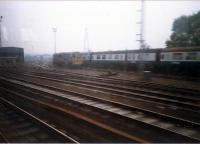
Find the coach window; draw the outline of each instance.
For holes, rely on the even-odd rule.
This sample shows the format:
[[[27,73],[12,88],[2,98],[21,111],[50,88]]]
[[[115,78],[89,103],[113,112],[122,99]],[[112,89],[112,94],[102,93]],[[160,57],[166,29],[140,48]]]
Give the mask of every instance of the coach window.
[[[135,60],[135,54],[132,54],[132,59]]]
[[[165,56],[168,61],[170,58],[170,54],[168,52]]]
[[[100,59],[100,55],[97,55],[97,59],[99,60]]]
[[[183,59],[183,54],[181,53],[174,53],[173,56],[174,61],[175,60],[179,60]]]
[[[161,54],[161,59],[164,59],[164,54]]]
[[[197,53],[195,52],[192,52],[188,53],[188,55],[186,57],[187,60],[196,60],[197,58]]]
[[[137,57],[138,60],[142,60],[141,55],[142,54],[138,54]]]
[[[131,55],[128,55],[128,60],[131,60]]]
[[[115,59],[119,59],[119,55],[117,53],[115,56]]]
[[[108,59],[112,59],[112,54],[110,54],[109,56],[108,54]]]
[[[121,54],[120,57],[121,60],[123,60],[123,54]]]
[[[105,60],[106,59],[106,55],[102,55],[102,59]]]

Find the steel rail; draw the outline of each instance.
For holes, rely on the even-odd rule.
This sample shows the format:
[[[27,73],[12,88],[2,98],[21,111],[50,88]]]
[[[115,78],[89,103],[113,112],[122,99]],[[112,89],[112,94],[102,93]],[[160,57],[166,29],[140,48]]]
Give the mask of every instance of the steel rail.
[[[88,143],[95,142],[99,143],[118,142],[116,143],[121,142],[125,143],[129,142],[136,142],[138,141],[129,140],[121,137],[96,126],[92,125],[91,124],[77,118],[68,114],[52,109],[51,108],[41,104],[39,104],[33,101],[28,101],[19,95],[15,95],[19,93],[17,93],[13,91],[8,90],[8,91],[2,88],[0,88],[0,90],[6,91],[5,95],[4,93],[0,94],[3,97],[8,100],[13,102],[16,105],[24,109],[30,113],[45,121],[45,122],[50,124],[54,127],[65,133],[67,133],[72,137],[79,141],[81,143]]]
[[[46,100],[45,101],[40,99],[41,100],[39,100],[32,98],[21,95],[23,94],[18,94],[13,92],[13,95],[14,93],[16,97],[17,96],[22,99],[28,101],[32,102],[48,107],[57,111],[60,112],[66,113],[83,120],[95,125],[106,130],[107,130],[120,136],[122,136],[133,141],[145,143],[149,141],[147,141],[145,140],[136,136],[129,134],[118,129],[103,123],[95,120],[79,113],[72,111],[72,110],[61,107],[55,104],[53,104],[49,102],[45,102]]]
[[[8,139],[6,138],[5,134],[2,133],[0,128],[0,143],[9,143]]]
[[[173,90],[177,92],[190,93],[192,93],[196,95],[196,94],[200,93],[200,90],[197,90],[191,89],[175,86],[159,84],[152,82],[141,81],[135,80],[130,80],[118,78],[104,78],[101,76],[94,76],[86,74],[79,73],[77,72],[61,71],[62,74],[66,76],[70,74],[75,75],[79,75],[83,77],[90,78],[95,78],[101,80],[111,81],[122,82],[122,81],[126,83],[126,85],[130,84],[134,84],[134,85],[138,84],[138,85],[143,87],[146,86],[148,88],[152,87],[151,88],[155,89],[156,86],[156,91],[159,87],[162,91],[164,87],[165,92],[168,88],[169,91]],[[60,74],[60,71],[59,71],[55,69],[53,69],[51,73],[55,73]]]
[[[173,132],[172,130],[171,132]],[[163,128],[162,127],[162,129],[163,129]],[[165,130],[166,130],[166,129],[165,128]]]
[[[154,109],[142,107],[138,105],[134,106],[136,105],[134,103],[130,104],[132,105],[128,104],[129,105],[125,104],[119,102],[121,101],[117,101],[111,100],[113,102],[118,103],[122,105],[125,105],[131,107],[135,109],[141,110],[147,112],[149,112],[155,114],[164,115],[164,116],[179,120],[192,123],[199,125],[199,120],[198,120],[194,122],[193,120],[192,122],[190,117],[192,116],[188,117],[190,119],[186,119],[187,117],[185,115],[184,118],[179,116],[178,117],[174,115],[173,116],[172,113],[176,113],[174,110],[170,112],[173,112],[171,113],[166,113],[165,115],[165,110],[164,112],[163,109],[161,114],[159,111],[157,113],[155,107]],[[51,86],[49,82],[48,82],[44,84],[44,82],[43,84],[41,80],[39,83],[35,82],[32,80],[27,80],[15,78],[17,80],[24,81],[22,82],[27,82],[33,84],[34,84],[51,89],[55,90],[59,90],[60,91],[65,92],[76,95],[81,95],[83,97],[89,97],[95,99],[97,99],[105,101],[110,101],[107,99],[98,97],[93,95],[94,96],[86,94],[73,91],[68,89],[68,90],[61,87],[56,86],[52,85]],[[190,113],[193,111],[186,111],[188,114],[188,112]],[[198,115],[197,111],[196,113],[195,111],[195,115]],[[139,101],[135,99],[134,101]],[[146,105],[149,105],[147,102]],[[118,97],[114,99],[120,98]],[[183,113],[182,111],[179,112]],[[144,102],[143,100],[142,102]],[[152,106],[154,107],[156,106]],[[168,110],[169,112],[169,109]]]
[[[128,85],[131,86],[131,85],[135,87],[145,87],[149,89],[150,88],[156,90],[161,89],[159,90],[170,91],[168,92],[172,91],[183,94],[187,94],[185,93],[196,95],[200,94],[200,90],[194,89],[185,88],[176,86],[166,85],[156,83],[152,82],[141,81],[135,80],[130,80],[118,78],[105,78],[101,76],[92,76],[94,75],[83,74],[78,72],[60,71],[56,70],[58,69],[50,69],[52,70],[47,70],[46,69],[47,73],[57,74],[58,75],[69,76],[67,75],[74,76],[78,76],[83,78],[97,80],[101,80],[105,82],[110,82],[123,83],[128,86]],[[25,72],[23,71],[30,72],[38,72],[38,70],[29,70],[25,69],[24,71],[18,69],[18,72]],[[44,73],[45,74],[46,72],[41,72],[40,70],[40,73]],[[43,71],[45,71],[44,68]]]
[[[129,87],[129,85],[128,84],[123,82],[124,81],[119,81],[116,83],[114,83],[111,81],[107,83],[108,80],[107,79],[101,82],[97,82],[98,79],[92,79],[84,77],[80,77],[76,75],[68,75],[48,72],[48,73],[41,72],[37,73],[38,72],[34,72],[26,73],[22,72],[19,74],[24,75],[32,75],[38,76],[36,75],[46,77],[49,75],[50,78],[55,77],[58,79],[62,77],[62,79],[65,80],[77,82],[82,83],[99,85],[100,86],[104,86],[106,85],[107,87],[119,89],[123,91],[123,90],[133,92],[137,92],[143,94],[147,93],[152,95],[156,95],[157,94],[158,96],[169,97],[173,99],[175,99],[177,96],[177,99],[181,100],[182,98],[183,102],[185,100],[189,100],[193,101],[198,100],[196,101],[200,100],[197,96],[194,97],[182,95],[177,95],[177,93],[175,94],[171,93],[165,94],[162,90],[162,92],[157,90],[152,91],[146,90],[143,88],[141,90],[141,88]],[[15,73],[11,72],[11,73],[16,74],[18,73]],[[121,85],[122,83],[123,85],[123,86]],[[61,77],[59,77],[60,75]],[[81,79],[83,80],[80,80]],[[119,85],[116,85],[117,84]]]
[[[187,110],[194,111],[196,110],[198,112],[200,109],[200,104],[199,106],[200,101],[199,99],[199,103],[193,99],[187,99],[181,98],[185,100],[183,101],[173,100],[173,99],[156,96],[150,96],[146,94],[141,94],[127,91],[121,90],[120,91],[120,87],[111,86],[103,84],[96,84],[95,82],[89,83],[77,80],[67,80],[64,78],[63,80],[52,78],[50,78],[46,76],[38,76],[27,74],[21,74],[28,77],[37,78],[53,81],[60,82],[68,84],[73,84],[71,85],[79,86],[92,89],[100,90],[106,92],[110,92],[113,94],[124,96],[131,99],[142,99],[145,101],[156,102],[165,105],[174,105],[182,108]],[[187,100],[194,100],[192,101],[198,104],[190,103],[192,102],[187,102]],[[13,75],[18,75],[16,74],[15,74]],[[8,78],[8,73],[7,76]],[[146,93],[148,93],[147,91]]]
[[[29,119],[35,123],[39,124],[37,125],[42,125],[39,127],[42,127],[50,132],[54,135],[58,136],[58,138],[64,140],[64,141],[68,141],[74,143],[80,143],[69,136],[55,128],[42,120],[33,115],[28,112],[17,106],[11,102],[7,100],[4,98],[0,97],[1,102],[7,103],[5,104],[10,107],[14,110],[18,112],[22,115]]]
[[[125,91],[140,94],[147,94],[153,96],[155,95],[163,97],[168,97],[172,99],[173,100],[177,100],[175,99],[185,101],[185,100],[190,101],[194,101],[192,102],[199,101],[200,101],[200,100],[197,96],[195,97],[186,96],[174,94],[173,95],[170,93],[167,94],[163,92],[154,91],[146,90],[140,88],[140,89],[132,87],[130,87],[124,86],[127,84],[119,85],[110,84],[99,82],[87,80],[81,80],[77,78],[70,78],[62,77],[62,80],[66,80],[67,81],[81,83],[93,85],[96,85],[109,88],[113,89],[117,89],[122,91],[123,92]],[[59,78],[54,76],[50,76],[48,77],[48,74],[44,75],[40,75],[39,73],[39,75],[23,74],[24,75],[36,76],[47,77],[49,78],[49,77],[53,79],[54,78],[61,79],[61,77]]]

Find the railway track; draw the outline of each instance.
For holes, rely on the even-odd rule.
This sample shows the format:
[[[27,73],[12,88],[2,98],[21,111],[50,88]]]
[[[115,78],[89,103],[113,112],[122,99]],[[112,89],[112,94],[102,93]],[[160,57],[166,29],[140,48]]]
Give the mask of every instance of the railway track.
[[[195,95],[200,93],[200,90],[196,90],[188,88],[184,88],[177,85],[175,86],[168,85],[164,84],[165,85],[151,82],[135,80],[129,80],[121,78],[113,78],[96,75],[92,75],[84,74],[77,72],[73,72],[58,70],[54,68],[48,69],[49,68],[45,69],[44,67],[43,71],[45,71],[60,74],[62,73],[62,75],[69,76],[67,75],[73,76],[73,75],[77,77],[78,75],[81,79],[81,77],[88,79],[96,79],[104,81],[102,82],[107,82],[109,81],[113,83],[122,83],[128,86],[141,87],[156,90],[162,90],[170,92],[175,92],[180,93],[184,95],[187,94],[191,94]]]
[[[68,114],[88,122],[91,124],[89,125],[95,125],[98,127],[100,127],[108,131],[110,131],[111,132],[107,134],[110,135],[114,133],[114,134],[119,135],[114,137],[113,136],[113,141],[119,140],[119,136],[124,138],[124,141],[122,142],[148,142],[143,139],[133,135],[131,135],[116,128],[114,128],[106,124],[104,124],[99,120],[95,120],[87,117],[89,111],[92,111],[82,107],[82,110],[76,108],[81,106],[76,104],[74,104],[72,108],[72,102],[63,101],[60,100],[58,105],[58,100],[56,104],[54,99],[50,97],[48,99],[46,95],[49,95],[49,93],[46,93],[42,95],[41,94],[39,95],[35,93],[31,93],[31,91],[29,91],[29,94],[31,94],[35,97],[34,98],[28,97],[18,93],[11,91],[13,92],[10,94],[14,94],[17,98],[27,102],[31,102],[37,104],[48,107],[48,109],[53,109],[54,111],[59,113],[62,112],[66,114]],[[6,93],[7,93],[11,92],[10,90],[6,91]],[[85,115],[81,114],[83,111]],[[103,135],[100,137],[104,137],[105,136]],[[106,138],[108,136],[106,135],[105,135]],[[93,117],[97,115],[95,113],[95,115]],[[32,91],[34,91],[33,88]],[[14,97],[9,97],[12,98]],[[7,94],[6,96],[8,96]],[[70,104],[70,108],[69,106]],[[121,141],[117,141],[119,142]]]
[[[100,98],[106,100],[110,100],[119,103],[128,105],[132,107],[142,109],[148,111],[159,113],[175,117],[179,117],[180,119],[184,119],[190,121],[196,121],[198,124],[200,118],[198,117],[199,113],[199,111],[184,109],[186,108],[176,107],[176,106],[159,103],[146,101],[132,98],[133,99],[127,98],[126,96],[116,95],[112,94],[114,93],[108,94],[96,91],[91,92],[91,90],[85,89],[81,89],[77,87],[73,87],[70,85],[63,84],[62,81],[54,81],[54,79],[46,80],[41,81],[42,78],[40,77],[39,76],[40,80],[37,80],[35,77],[33,78],[29,76],[23,77],[18,76],[17,78],[15,77],[10,76],[6,75],[9,77],[10,77],[23,81],[26,79],[25,83],[29,78],[29,80],[28,82],[32,83],[39,84],[42,86],[47,86],[45,87],[52,88],[58,90],[65,91],[69,93],[75,93],[75,91],[78,91],[82,93],[82,95],[89,96],[89,95],[96,98]]]
[[[138,80],[129,80],[122,78],[116,78],[106,77],[98,75],[90,75],[85,73],[83,74],[79,72],[74,72],[64,71],[59,69],[59,70],[53,67],[41,66],[38,65],[34,67],[34,69],[29,68],[29,70],[28,71],[26,67],[18,69],[19,72],[23,70],[23,71],[27,71],[31,72],[35,71],[37,72],[39,67],[39,71],[41,71],[41,70],[45,73],[44,71],[48,72],[46,73],[52,72],[50,73],[68,77],[68,76],[72,77],[74,76],[79,78],[80,79],[96,81],[102,81],[103,83],[107,82],[105,83],[109,82],[113,84],[122,84],[127,86],[131,86],[140,88],[142,88],[140,87],[158,91],[159,90],[166,92],[171,92],[179,94],[186,95],[195,96],[200,94],[200,89],[193,89],[181,87],[177,85],[172,86],[170,85],[156,83]]]
[[[53,91],[48,88],[48,92],[44,86],[37,89],[43,90],[43,93],[51,93],[51,97],[48,97],[48,99],[53,99],[59,102],[61,101],[67,104],[70,100],[71,106],[80,105],[85,108],[88,107],[92,108],[92,110],[86,110],[86,114],[91,111],[101,111],[100,115],[97,120],[98,121],[100,119],[106,123],[110,120],[112,114],[112,120],[118,119],[118,122],[112,121],[111,125],[115,126],[122,122],[126,121],[122,128],[118,128],[126,132],[127,136],[133,133],[133,135],[138,135],[133,132],[132,125],[135,124],[139,125],[139,127],[134,127],[134,130],[142,128],[140,127],[145,127],[145,129],[139,131],[141,137],[141,133],[149,130],[152,132],[148,132],[149,136],[151,134],[150,138],[144,137],[150,142],[177,142],[184,141],[182,142],[189,141],[199,141],[199,124],[181,120],[177,118],[175,122],[172,118],[167,117],[164,115],[159,115],[155,116],[155,113],[150,115],[147,111],[143,111],[136,109],[131,108],[127,106],[95,98],[89,98],[82,95],[74,95],[65,93],[64,95],[57,90],[55,95],[55,88]],[[11,83],[15,82],[6,86],[16,90],[17,91],[16,85],[20,85],[20,90],[23,86],[25,91],[30,88],[29,93],[33,91],[33,86],[14,80],[9,80],[1,77],[2,80]],[[108,117],[109,119],[102,118],[102,113],[104,118],[106,113],[109,113]],[[41,100],[41,96],[36,98],[42,101],[47,101],[47,95],[44,100]],[[70,96],[65,97],[69,94]],[[157,138],[159,134],[159,139]],[[34,90],[36,90],[35,86]],[[84,111],[81,112],[84,113]],[[126,129],[123,128],[126,127]],[[115,130],[116,133],[116,129]]]
[[[27,143],[32,142],[30,143],[43,142],[55,142],[53,143],[62,142],[71,142],[75,143],[77,142],[60,131],[56,129],[50,125],[41,120],[21,108],[17,106],[11,102],[1,97],[0,98],[0,110],[1,108],[0,115],[0,140],[1,142],[12,143],[12,142],[19,143],[24,142],[22,143]]]
[[[176,107],[180,107],[186,109],[199,111],[200,109],[200,98],[197,96],[193,97],[177,95],[178,94],[169,94],[159,92],[155,92],[144,90],[137,89],[130,87],[121,87],[118,85],[109,84],[90,81],[79,80],[78,78],[67,78],[61,75],[57,75],[49,73],[41,74],[42,73],[25,74],[21,73],[20,75],[23,75],[29,77],[33,77],[42,79],[46,80],[55,81],[72,85],[91,89],[96,90],[98,90],[111,93],[116,95],[125,97],[129,99],[137,99],[145,101],[155,102],[167,105],[171,105]]]
[[[153,101],[153,99],[151,103],[153,103],[157,105],[158,105],[158,109],[159,107],[163,107],[163,105],[165,109],[165,106],[168,110],[168,108],[171,109],[180,109],[180,105],[183,103],[177,102],[178,103],[178,107],[175,106],[174,108],[172,104],[172,107],[170,103],[172,101],[167,102],[169,103],[168,105],[164,104],[155,103],[155,102],[156,100]],[[116,92],[114,91],[115,90],[111,91],[111,95],[114,97],[112,98],[117,97],[118,99],[121,98],[121,101],[127,101],[122,99],[128,99],[129,101],[131,100],[133,101],[134,99],[134,104],[136,101],[140,101],[142,100],[135,98],[137,99],[135,99],[131,97],[131,99],[127,98],[126,96],[128,95],[125,95],[125,98],[124,96],[116,95],[112,94]],[[60,82],[63,83],[62,79],[61,82],[59,79],[58,81],[55,79],[48,78],[42,77],[37,77],[40,79],[51,80],[48,82],[47,80],[47,83],[52,83],[52,81]],[[193,110],[189,110],[189,111],[185,113],[189,113],[195,110],[196,107],[198,113],[199,107],[198,105],[196,106],[193,104],[191,102],[189,106],[193,107],[191,109]],[[185,107],[186,107],[188,103],[184,102],[187,104],[182,106],[185,106],[181,109],[185,109]],[[36,76],[30,75],[26,75],[30,77],[32,77],[30,76],[34,77]],[[101,90],[105,91],[107,89],[102,88],[104,89],[101,88]],[[141,101],[146,102],[146,103],[148,106],[147,101],[147,100],[142,101],[144,100]],[[94,86],[91,87],[94,89],[96,89],[96,87]],[[19,79],[21,80],[26,79],[26,77],[22,78],[24,79]],[[66,88],[64,87],[61,89],[66,89],[67,87]],[[166,98],[164,102],[167,101],[168,101]],[[93,93],[94,96],[97,93]],[[124,95],[124,93],[122,93],[120,94]],[[152,107],[150,104],[149,107]],[[54,84],[55,86],[57,85],[55,84]],[[62,87],[62,86],[63,85],[59,86]],[[182,113],[181,110],[180,113]],[[83,86],[85,86],[84,84]],[[110,97],[109,95],[108,97]],[[193,116],[192,118],[194,118]],[[65,84],[65,81],[64,82]],[[88,86],[87,87],[88,89]],[[99,90],[99,87],[98,88]]]
[[[77,141],[81,143],[96,142],[100,143],[105,142],[103,143],[114,142],[136,142],[138,141],[129,140],[119,135],[113,134],[113,133],[91,124],[77,118],[69,114],[63,112],[59,110],[61,108],[54,106],[53,106],[48,103],[45,105],[38,100],[37,102],[37,99],[31,100],[23,98],[25,96],[21,94],[16,94],[14,91],[6,90],[6,94],[3,96],[7,99],[11,101],[17,105],[19,105],[31,113],[44,120],[58,129],[64,133],[68,135]]]
[[[41,72],[35,71],[37,72],[30,71],[27,73],[35,73],[43,75],[48,75],[54,77],[56,76],[57,77],[61,76],[63,79],[63,77],[72,79],[77,79],[90,82],[98,82],[109,84],[120,85],[120,87],[129,89],[129,87],[135,91],[141,92],[145,93],[145,89],[151,90],[152,93],[162,94],[164,97],[163,90],[167,95],[174,94],[179,95],[179,97],[186,96],[195,97],[200,94],[200,90],[195,89],[197,90],[192,89],[169,86],[153,83],[149,82],[141,81],[126,80],[117,78],[104,78],[100,76],[93,76],[85,74],[76,73],[68,72],[63,73],[59,73],[55,71],[50,72],[50,71],[45,72]],[[175,96],[173,95],[172,95],[173,97]]]
[[[191,95],[189,96],[195,95],[200,93],[200,91],[198,90],[191,89],[179,87],[177,86],[164,85],[156,83],[144,81],[133,80],[129,80],[121,78],[106,78],[99,76],[93,76],[76,73],[68,72],[65,75],[79,76],[83,78],[84,78],[85,76],[86,80],[91,78],[91,80],[99,79],[100,81],[104,82],[108,82],[114,84],[122,84],[127,86],[140,87],[154,90],[159,91],[157,90],[168,92],[176,93],[184,95]]]
[[[171,103],[177,104],[181,106],[181,104],[183,104],[182,106],[184,107],[188,107],[185,105],[191,106],[192,109],[196,109],[192,106],[195,106],[199,107],[200,99],[198,96],[199,95],[191,96],[185,96],[179,93],[180,94],[174,93],[169,93],[161,91],[154,91],[146,89],[140,89],[133,87],[127,87],[126,84],[119,84],[118,82],[118,85],[110,83],[100,82],[99,82],[96,80],[88,80],[87,78],[79,80],[81,79],[79,77],[67,76],[67,79],[65,74],[64,76],[61,75],[57,75],[47,74],[49,73],[42,74],[34,73],[34,75],[43,77],[54,78],[54,79],[63,80],[67,83],[67,82],[71,84],[87,87],[110,92],[118,94],[125,95],[132,97],[134,97],[134,95],[140,96],[140,98],[149,99],[159,102],[164,101],[168,101]],[[97,87],[98,85],[98,89]]]
[[[64,76],[66,81],[67,78],[69,80],[67,81],[77,82],[87,84],[87,83],[97,85],[101,86],[107,84],[107,87],[116,89],[116,88],[123,91],[125,90],[126,91],[130,90],[132,92],[142,94],[147,94],[152,97],[150,98],[156,98],[153,96],[157,95],[157,101],[159,96],[160,97],[161,97],[161,100],[165,100],[165,97],[173,99],[171,103],[176,102],[176,100],[181,101],[186,101],[190,100],[194,102],[199,101],[198,95],[200,95],[200,89],[193,89],[185,88],[177,86],[173,86],[164,84],[164,85],[156,83],[143,81],[133,80],[128,80],[121,78],[112,78],[95,75],[95,76],[80,73],[76,72],[64,72],[60,70],[58,70],[54,68],[46,68],[41,67],[41,69],[37,70],[37,66],[36,69],[31,69],[27,70],[27,69],[22,70],[18,69],[19,72],[24,72],[24,71],[29,72],[27,73],[35,73],[39,74],[43,76],[48,76],[56,78],[61,77],[62,80]],[[40,71],[42,70],[43,72]]]

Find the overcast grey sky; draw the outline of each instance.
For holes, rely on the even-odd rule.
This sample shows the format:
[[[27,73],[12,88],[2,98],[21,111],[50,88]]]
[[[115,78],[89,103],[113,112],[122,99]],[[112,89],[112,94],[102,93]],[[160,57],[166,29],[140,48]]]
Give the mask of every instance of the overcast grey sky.
[[[54,53],[54,37],[52,27],[57,27],[57,52],[70,51],[84,51],[84,29],[87,27],[88,31],[89,47],[91,51],[120,50],[129,49],[138,49],[139,47],[136,34],[139,33],[139,26],[135,23],[140,20],[139,14],[137,11],[140,7],[140,1],[63,1],[33,1],[29,2],[23,1],[0,1],[0,14],[4,17],[2,22],[3,40],[3,46],[19,46],[25,48],[25,53]],[[182,15],[190,15],[200,10],[200,1],[182,1],[145,1],[145,39],[147,44],[152,48],[156,48],[165,47],[165,41],[170,37],[173,20]]]

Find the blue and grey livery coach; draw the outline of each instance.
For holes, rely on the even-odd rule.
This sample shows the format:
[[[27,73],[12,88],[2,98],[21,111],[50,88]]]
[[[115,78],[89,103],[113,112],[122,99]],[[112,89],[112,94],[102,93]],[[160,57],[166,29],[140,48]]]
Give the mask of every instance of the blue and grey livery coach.
[[[160,52],[160,57],[161,69],[163,69],[167,71],[171,71],[176,73],[183,74],[191,75],[200,76],[200,47],[191,47],[189,48],[170,48],[162,49],[161,54]]]

